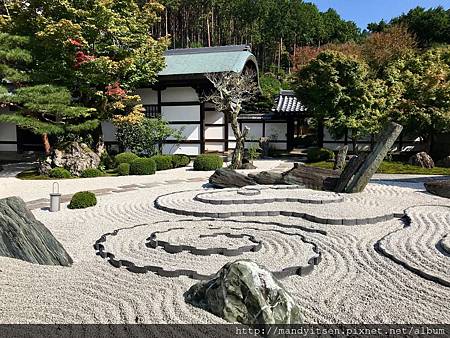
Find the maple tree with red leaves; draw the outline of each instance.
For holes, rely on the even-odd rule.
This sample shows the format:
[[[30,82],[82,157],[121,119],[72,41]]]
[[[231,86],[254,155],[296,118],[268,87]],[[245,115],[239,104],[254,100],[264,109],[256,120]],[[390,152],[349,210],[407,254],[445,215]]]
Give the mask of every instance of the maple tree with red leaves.
[[[95,56],[90,55],[86,54],[82,51],[78,51],[75,55],[75,59],[76,63],[75,64],[75,68],[79,68],[82,64],[95,60]]]
[[[105,93],[107,96],[124,97],[127,95],[125,90],[120,87],[120,85],[119,81],[117,81],[111,85],[108,85],[106,88]]]

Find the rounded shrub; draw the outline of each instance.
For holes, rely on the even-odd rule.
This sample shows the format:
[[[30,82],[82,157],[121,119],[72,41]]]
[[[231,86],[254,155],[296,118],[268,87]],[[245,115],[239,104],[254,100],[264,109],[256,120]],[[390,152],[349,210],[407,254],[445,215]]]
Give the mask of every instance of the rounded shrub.
[[[184,154],[176,154],[172,155],[172,162],[173,168],[175,168],[186,167],[190,162],[191,161],[190,157]]]
[[[88,168],[81,173],[81,177],[86,178],[91,178],[103,176],[103,172],[100,170],[96,168]]]
[[[117,172],[119,176],[128,176],[130,173],[130,164],[126,163],[121,163],[117,168]]]
[[[101,156],[100,167],[102,167],[105,169],[113,169],[115,164],[113,157],[105,151],[104,151]]]
[[[121,164],[123,163],[127,163],[130,164],[135,160],[139,158],[139,156],[133,153],[129,152],[126,152],[116,155],[114,160],[116,165],[116,167]]]
[[[156,164],[154,160],[150,158],[139,158],[135,160],[130,164],[130,174],[135,175],[151,175],[155,174],[156,170]]]
[[[173,168],[172,157],[171,155],[157,155],[150,158],[155,161],[156,165],[156,170],[158,171],[171,169]]]
[[[85,191],[83,192],[78,192],[73,195],[69,205],[68,206],[69,209],[82,209],[94,206],[97,204],[97,200],[95,194],[91,192]]]
[[[309,162],[315,162],[326,161],[332,159],[334,159],[335,155],[333,151],[329,149],[325,148],[310,148],[307,153],[307,157]]]
[[[206,171],[215,170],[223,167],[223,160],[220,156],[216,155],[212,155],[208,154],[208,155],[198,155],[194,161],[194,170],[199,171]]]
[[[63,168],[59,167],[55,168],[54,168],[49,171],[49,177],[54,178],[61,179],[70,178],[72,177],[71,173],[67,170]]]

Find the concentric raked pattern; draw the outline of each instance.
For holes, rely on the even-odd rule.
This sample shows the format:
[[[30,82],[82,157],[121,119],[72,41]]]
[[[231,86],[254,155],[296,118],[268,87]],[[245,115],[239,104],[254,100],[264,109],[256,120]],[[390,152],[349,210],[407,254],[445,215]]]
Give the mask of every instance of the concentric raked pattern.
[[[443,235],[450,232],[450,207],[442,207],[418,206],[407,209],[406,214],[408,218],[407,223],[405,227],[386,236],[378,243],[378,248],[382,253],[401,265],[425,278],[436,282],[448,287],[450,287],[450,256],[447,252],[442,250]]]
[[[182,294],[197,281],[184,277],[168,278],[152,273],[141,274],[131,273],[124,267],[115,269],[104,259],[96,255],[92,246],[102,235],[139,224],[150,224],[139,234],[138,228],[107,237],[105,249],[115,253],[118,258],[145,264],[155,263],[176,269],[190,264],[197,270],[209,273],[214,267],[209,266],[211,260],[218,258],[228,261],[235,258],[217,255],[199,257],[188,253],[169,254],[161,248],[152,249],[145,245],[152,232],[169,229],[172,225],[188,228],[188,224],[183,224],[183,219],[194,219],[190,227],[201,227],[206,223],[204,231],[210,234],[224,232],[252,235],[263,243],[262,250],[243,254],[259,258],[261,263],[274,271],[300,262],[299,251],[312,253],[311,248],[297,236],[271,232],[277,230],[293,234],[300,234],[316,245],[322,254],[322,260],[311,274],[301,277],[296,275],[283,279],[282,283],[302,308],[302,314],[306,324],[321,323],[450,323],[449,312],[450,288],[421,276],[375,250],[376,243],[388,235],[404,231],[407,224],[398,219],[370,224],[351,226],[321,224],[296,217],[277,216],[267,217],[254,216],[214,220],[212,227],[200,218],[181,216],[154,208],[153,201],[161,195],[182,190],[201,189],[201,183],[184,183],[176,185],[152,188],[98,197],[98,206],[84,210],[69,210],[64,207],[60,213],[51,213],[41,210],[33,211],[37,218],[46,225],[74,259],[72,268],[44,267],[0,257],[0,323],[224,323],[220,318],[186,304]],[[404,209],[414,205],[450,205],[450,201],[433,197],[418,186],[401,187],[384,184],[370,184],[364,193],[344,197],[344,201],[361,206],[353,211],[353,217],[364,218],[374,205],[386,211],[403,214]],[[442,233],[425,242],[431,250],[449,232],[442,229]],[[178,244],[188,243],[174,233],[160,238]],[[300,212],[308,204],[289,202],[289,211]],[[198,337],[197,333],[187,334],[173,331],[173,337]],[[319,209],[344,204],[340,202],[314,206]],[[242,243],[231,243],[227,248],[249,244],[245,237]],[[440,207],[430,206],[421,212],[432,213]],[[440,250],[433,256],[447,258]],[[212,239],[214,248],[221,238]],[[193,243],[200,248],[207,247],[201,243]],[[206,211],[212,205],[202,203]],[[166,225],[155,223],[169,220]],[[260,205],[246,206],[251,209]]]
[[[110,264],[117,268],[123,267],[131,272],[140,273],[150,272],[165,277],[176,277],[185,276],[195,279],[203,280],[212,278],[217,271],[230,260],[230,256],[246,259],[250,259],[265,266],[274,272],[276,277],[283,278],[293,275],[299,275],[303,276],[311,273],[315,265],[319,264],[322,257],[318,247],[301,233],[273,228],[267,228],[267,224],[275,228],[277,224],[251,222],[243,224],[228,220],[226,225],[217,226],[217,219],[199,220],[185,219],[175,223],[166,221],[139,225],[121,229],[101,236],[94,246],[99,256],[108,260]],[[163,236],[164,240],[158,241],[158,235]],[[150,233],[153,228],[161,229]]]

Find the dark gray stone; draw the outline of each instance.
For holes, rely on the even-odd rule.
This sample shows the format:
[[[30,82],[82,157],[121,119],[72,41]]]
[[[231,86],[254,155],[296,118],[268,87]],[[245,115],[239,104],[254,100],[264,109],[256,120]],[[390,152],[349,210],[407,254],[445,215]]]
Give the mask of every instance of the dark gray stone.
[[[264,171],[255,175],[253,174],[249,174],[248,176],[252,179],[258,184],[265,185],[277,185],[284,184],[283,177],[281,173],[280,173]]]
[[[240,168],[240,169],[244,170],[248,170],[257,169],[257,167],[253,165],[253,164],[249,162],[250,163],[243,163]]]
[[[283,180],[285,184],[303,186],[312,189],[322,190],[326,190],[330,191],[334,190],[335,186],[341,172],[332,170],[318,168],[295,164],[293,169],[288,171],[283,174]]]
[[[298,324],[302,322],[299,307],[291,296],[269,271],[253,262],[246,260],[240,260],[226,264],[217,274],[216,277],[209,281],[196,284],[186,292],[185,298],[188,303],[206,310],[232,323],[240,322],[247,325],[268,324]]]
[[[71,258],[62,246],[45,226],[37,220],[27,207],[24,201],[17,197],[8,197],[10,198],[0,199],[0,256],[8,257],[18,259],[32,263],[43,265],[55,265],[70,266],[73,262]]]
[[[450,198],[450,180],[441,180],[437,181],[433,181],[427,182],[424,184],[427,191],[432,194],[442,197],[446,198]]]
[[[214,187],[219,188],[228,188],[237,187],[239,188],[250,185],[256,185],[256,182],[252,179],[248,177],[233,170],[225,168],[221,168],[216,170],[214,174],[209,178],[209,183],[213,185]]]
[[[334,165],[333,169],[336,170],[342,171],[345,167],[346,163],[346,159],[349,147],[347,146],[349,145],[345,145],[339,150],[337,155],[336,156],[334,161]]]
[[[337,183],[335,188],[335,192],[340,193],[344,192],[347,186],[355,174],[360,168],[364,162],[367,156],[368,155],[362,154],[360,156],[356,156],[352,157],[344,169],[344,170],[340,176]]]
[[[362,192],[378,169],[380,165],[394,144],[403,129],[401,125],[390,121],[384,128],[383,132],[378,137],[377,143],[374,148],[374,149],[369,155],[361,167],[355,174],[353,179],[345,189],[346,193],[355,193]]]
[[[431,169],[435,167],[435,164],[433,160],[430,155],[429,155],[425,152],[420,152],[410,157],[409,161],[408,162],[413,165],[416,166],[424,168]]]

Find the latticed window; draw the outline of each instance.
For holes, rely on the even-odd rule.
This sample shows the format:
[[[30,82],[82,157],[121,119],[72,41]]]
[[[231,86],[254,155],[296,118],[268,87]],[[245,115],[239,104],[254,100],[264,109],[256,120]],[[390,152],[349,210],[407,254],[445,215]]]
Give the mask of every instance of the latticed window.
[[[144,110],[144,113],[147,118],[156,118],[160,117],[159,108],[158,110],[158,105],[145,105],[143,106]]]

